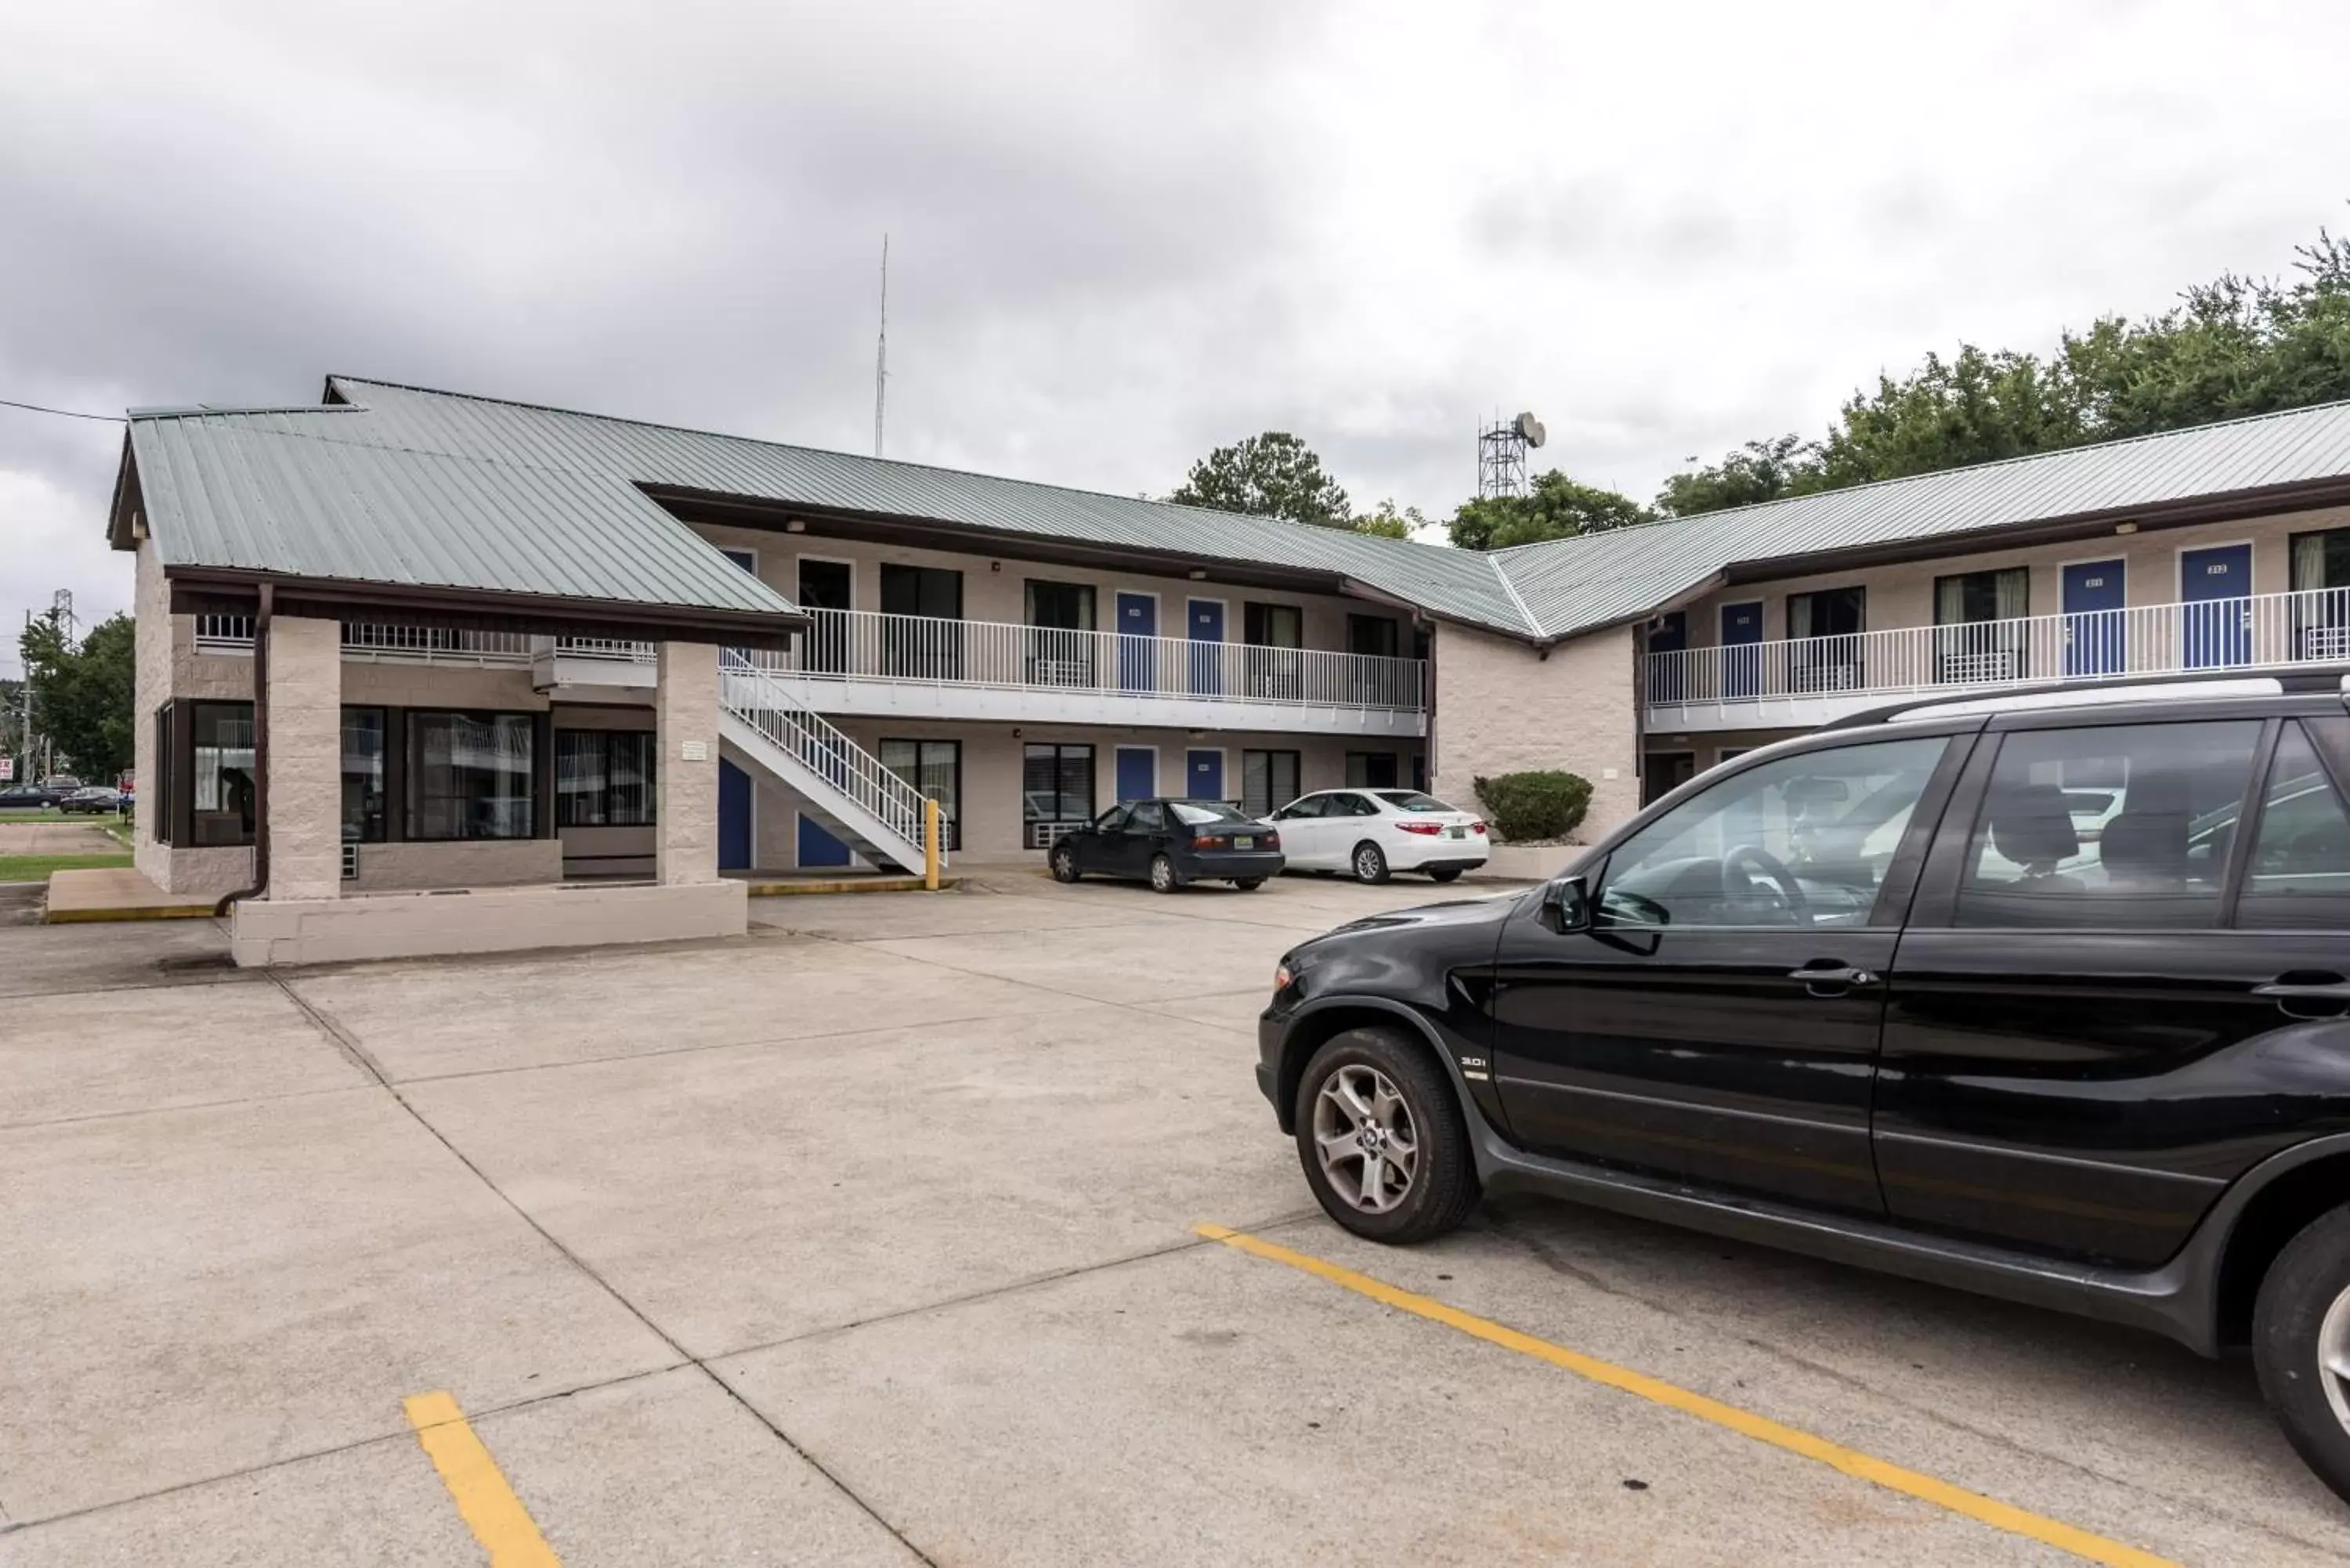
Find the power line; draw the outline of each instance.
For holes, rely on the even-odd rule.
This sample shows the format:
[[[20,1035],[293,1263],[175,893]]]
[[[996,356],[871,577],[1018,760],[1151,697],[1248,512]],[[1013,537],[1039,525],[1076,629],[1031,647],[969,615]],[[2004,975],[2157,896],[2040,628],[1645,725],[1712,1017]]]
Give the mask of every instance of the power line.
[[[0,398],[0,405],[33,412],[107,422],[128,422],[122,416],[92,413],[57,409]]]

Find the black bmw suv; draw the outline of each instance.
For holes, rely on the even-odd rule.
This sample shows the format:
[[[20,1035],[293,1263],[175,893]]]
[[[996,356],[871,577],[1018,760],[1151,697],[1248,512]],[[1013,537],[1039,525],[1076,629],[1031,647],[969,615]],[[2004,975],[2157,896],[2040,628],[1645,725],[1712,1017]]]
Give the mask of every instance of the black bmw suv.
[[[2350,1499],[2350,706],[2341,671],[2074,686],[1976,700],[1921,699],[1736,758],[1659,800],[1536,891],[1389,913],[1344,926],[1286,954],[1261,1025],[1260,1080],[1323,1208],[1356,1234],[1399,1244],[1433,1238],[1461,1223],[1484,1192],[1524,1189],[2159,1332],[2209,1355],[2248,1343],[2271,1407],[2307,1462]]]

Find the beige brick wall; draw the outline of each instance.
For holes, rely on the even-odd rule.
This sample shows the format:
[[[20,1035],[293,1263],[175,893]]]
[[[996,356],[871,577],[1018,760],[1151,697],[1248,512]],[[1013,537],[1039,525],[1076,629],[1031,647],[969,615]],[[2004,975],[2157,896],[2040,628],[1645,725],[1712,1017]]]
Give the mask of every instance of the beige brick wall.
[[[1592,805],[1577,836],[1586,840],[1636,813],[1639,803],[1638,722],[1634,697],[1632,633],[1626,627],[1605,630],[1554,646],[1545,655],[1519,642],[1446,623],[1439,628],[1434,640],[1433,792],[1463,805],[1473,798],[1472,778],[1518,771],[1561,768],[1588,777],[1594,787]]]
[[[660,646],[653,711],[660,749],[656,768],[656,857],[658,879],[666,886],[684,886],[718,880],[718,763],[720,752],[717,648],[711,645],[665,642]]]
[[[342,673],[338,621],[278,616],[269,631],[268,672],[266,830],[270,847],[269,897],[288,899],[332,898],[340,892],[341,794],[340,786]]]
[[[169,592],[154,543],[142,540],[136,548],[134,565],[134,781],[138,802],[133,838],[134,865],[142,875],[166,891],[173,891],[171,848],[155,838],[161,814],[154,808],[161,795],[156,741],[156,714],[172,695],[174,628],[169,611]]]
[[[359,891],[510,886],[561,880],[563,845],[556,839],[523,839],[364,844],[359,847],[359,877],[343,887]]]

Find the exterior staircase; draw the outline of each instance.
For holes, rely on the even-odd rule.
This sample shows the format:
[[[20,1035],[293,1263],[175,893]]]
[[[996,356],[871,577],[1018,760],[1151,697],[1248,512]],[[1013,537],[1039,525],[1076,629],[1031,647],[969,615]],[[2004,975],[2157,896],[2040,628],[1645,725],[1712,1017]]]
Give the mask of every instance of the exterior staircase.
[[[798,798],[804,809],[858,854],[885,869],[919,872],[923,867],[924,796],[796,697],[785,681],[733,649],[720,650],[721,724],[723,739],[745,758],[759,764]]]

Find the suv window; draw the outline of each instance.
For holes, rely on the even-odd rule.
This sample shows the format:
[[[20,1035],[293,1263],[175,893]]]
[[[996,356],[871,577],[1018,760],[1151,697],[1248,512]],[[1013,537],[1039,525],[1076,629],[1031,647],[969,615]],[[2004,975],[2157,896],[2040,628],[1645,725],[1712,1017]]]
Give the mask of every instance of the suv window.
[[[2302,725],[2288,722],[2280,737],[2262,797],[2263,804],[2241,898],[2236,923],[2244,927],[2350,929],[2350,812]],[[2212,830],[2222,834],[2233,828],[2232,815]]]
[[[1933,737],[1846,745],[1781,758],[1726,778],[1640,830],[1612,854],[1597,905],[1606,925],[1857,927],[1868,923],[1884,875],[1948,742]]]
[[[2246,791],[2262,724],[2250,721],[2097,726],[2015,732],[2004,736],[1983,805],[1970,832],[1956,908],[1956,924],[1973,927],[2189,928],[2217,926],[2233,821]]]

